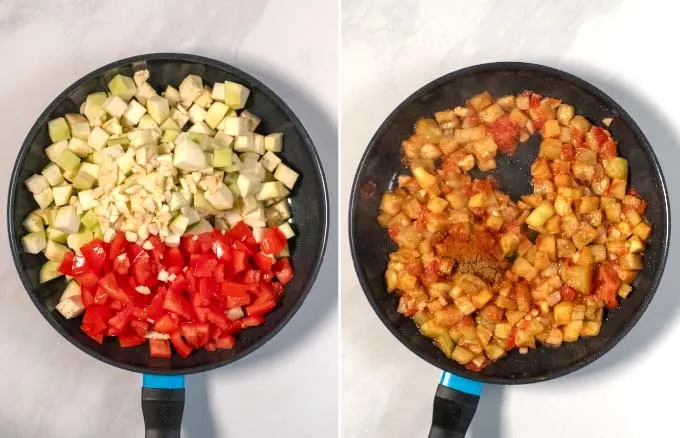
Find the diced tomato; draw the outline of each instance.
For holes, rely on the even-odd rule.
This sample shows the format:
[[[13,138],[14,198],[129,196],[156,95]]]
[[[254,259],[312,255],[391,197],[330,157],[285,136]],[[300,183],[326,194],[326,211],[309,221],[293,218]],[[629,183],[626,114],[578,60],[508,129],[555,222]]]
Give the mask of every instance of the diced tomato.
[[[195,263],[193,274],[197,277],[212,277],[217,266],[217,260],[213,258],[205,257],[205,256]]]
[[[64,257],[58,269],[62,273],[74,277],[88,272],[89,270],[85,261],[85,258],[80,254],[75,255],[71,252],[67,252]]]
[[[151,260],[149,255],[145,250],[137,256],[132,265],[133,267],[135,278],[138,284],[143,285],[149,287],[153,286],[153,280],[151,279],[156,279],[156,274],[155,276],[152,269]]]
[[[95,292],[90,288],[85,287],[81,287],[81,299],[83,303],[86,308],[90,306],[95,303]]]
[[[229,335],[223,335],[215,340],[215,347],[218,349],[232,349],[235,344],[236,340],[233,336]]]
[[[147,240],[151,244],[152,248],[150,251],[152,258],[159,264],[164,259],[165,245],[162,241],[159,236],[155,235],[150,235]]]
[[[109,295],[103,288],[99,287],[98,287],[94,296],[94,303],[101,305],[103,305],[107,302]]]
[[[273,296],[265,296],[265,294],[261,294],[253,303],[245,307],[247,315],[251,316],[256,315],[263,315],[271,311],[276,307],[276,303]]]
[[[489,128],[494,140],[501,152],[508,154],[514,153],[518,143],[518,139],[521,128],[511,121],[507,115],[505,115],[492,122]]]
[[[211,245],[211,249],[213,253],[214,253],[218,260],[226,260],[231,259],[230,255],[231,249],[223,240],[217,239],[212,241]]]
[[[163,305],[164,297],[165,293],[160,292],[162,291],[157,291],[147,309],[147,317],[155,321],[162,316],[163,312]]]
[[[616,145],[613,140],[608,139],[602,143],[599,147],[597,153],[598,151],[598,158],[601,160],[607,160],[617,155],[617,150]]]
[[[257,270],[251,269],[249,269],[244,273],[243,280],[247,285],[253,285],[258,286],[256,285],[260,282],[261,276],[261,272]],[[250,290],[257,290],[257,288],[253,289],[247,288]]]
[[[231,246],[234,251],[238,251],[242,252],[248,256],[252,256],[256,251],[257,253],[257,249],[256,247],[252,247],[246,244],[247,240],[244,242],[238,241],[234,241]]]
[[[98,283],[98,278],[93,272],[87,272],[74,277],[75,279],[81,287],[85,287],[92,288],[96,287]]]
[[[149,339],[150,354],[152,357],[165,358],[171,358],[171,350],[169,341],[164,339]]]
[[[278,282],[275,282],[271,284],[274,292],[275,299],[279,299],[283,294],[284,290],[284,286],[283,284]]]
[[[234,250],[232,253],[232,262],[230,266],[231,267],[232,275],[242,272],[246,269],[246,252],[238,250]]]
[[[104,332],[94,332],[91,328],[90,326],[82,325],[81,326],[81,331],[82,331],[88,336],[100,344],[102,345],[105,334]]]
[[[206,351],[212,352],[216,351],[216,348],[214,342],[208,342],[205,347]]]
[[[251,228],[246,224],[242,221],[238,223],[229,231],[229,235],[238,241],[242,242],[253,236]]]
[[[123,302],[129,302],[130,298],[118,284],[115,276],[111,271],[99,280],[99,284],[109,295],[113,300],[117,300]]]
[[[246,293],[242,295],[234,295],[226,297],[226,308],[230,309],[231,308],[244,306],[249,304],[251,300],[250,295]]]
[[[165,314],[155,322],[153,330],[160,333],[169,334],[176,332],[178,330],[178,326],[176,322],[171,318],[169,314]]]
[[[571,144],[565,143],[562,144],[561,152],[561,156],[560,158],[565,161],[573,161],[575,156],[574,148]]]
[[[185,235],[182,239],[182,246],[185,251],[189,254],[201,253],[200,243],[199,245],[198,237],[193,235]]]
[[[532,93],[530,97],[530,101],[529,104],[530,108],[538,108],[540,105],[541,97],[539,94],[533,93]]]
[[[187,270],[187,271],[184,276],[185,276],[186,282],[186,290],[187,290],[192,294],[197,293],[199,289],[198,284],[199,282],[192,271],[193,270]]]
[[[603,144],[608,138],[608,137],[604,129],[600,127],[596,126],[595,125],[592,129],[593,135],[596,141],[598,146]]]
[[[218,292],[220,292],[220,288],[215,279],[210,277],[205,277],[200,279],[199,286],[199,294],[206,298],[212,299],[217,297]]]
[[[576,293],[575,288],[574,290],[571,286],[564,285],[561,289],[561,296],[562,300],[567,301],[572,301],[575,299]]]
[[[578,129],[576,127],[572,127],[571,130],[571,143],[574,147],[579,148],[583,147],[584,138],[584,134]]]
[[[125,252],[126,244],[127,246],[127,241],[124,233],[120,232],[115,235],[114,239],[110,242],[109,253],[109,259],[113,260],[119,255]]]
[[[179,331],[176,331],[170,335],[170,339],[174,347],[178,354],[184,358],[188,358],[190,354],[194,350],[185,343],[180,334]]]
[[[616,272],[609,264],[603,264],[598,270],[596,282],[596,295],[603,300],[608,308],[615,308],[618,306],[617,293],[619,286],[620,288],[621,281]]]
[[[181,268],[185,267],[185,263],[179,248],[173,247],[168,247],[165,251],[163,261],[166,267],[173,267],[173,266]]]
[[[118,336],[119,345],[123,348],[128,348],[133,347],[144,344],[147,340],[143,337],[136,333],[132,333],[130,334],[122,334]]]
[[[197,319],[201,322],[207,322],[207,316],[209,309],[204,307],[194,307],[194,311],[197,315]]]
[[[126,253],[122,253],[112,260],[113,269],[116,274],[121,275],[126,275],[129,273],[130,265],[130,260]]]
[[[107,322],[111,316],[111,311],[108,307],[100,305],[93,304],[86,308],[81,325],[81,330],[94,339],[101,343],[98,339],[100,334],[103,335],[107,328]]]
[[[142,306],[144,307],[134,307],[132,311],[132,315],[134,319],[141,321],[146,321],[148,317],[147,310],[147,306]],[[143,297],[144,297],[144,295],[138,294],[138,296]]]
[[[200,348],[206,345],[209,340],[210,326],[206,323],[197,323],[186,323],[181,325],[180,332],[185,339],[188,345],[194,348]]]
[[[516,347],[515,341],[516,337],[517,329],[515,326],[511,331],[506,341],[506,345],[505,349],[509,351],[510,350],[511,350]]]
[[[214,324],[219,328],[223,330],[229,330],[230,324],[225,315],[217,312],[209,308],[206,315],[208,321]]]
[[[124,304],[120,301],[116,300],[112,300],[109,305],[110,308],[115,311],[119,311],[123,309],[124,308]]]
[[[192,313],[190,304],[182,297],[179,293],[169,289],[163,302],[163,309],[181,316],[188,320],[192,320]]]
[[[292,279],[294,275],[292,265],[289,258],[285,257],[278,260],[274,265],[272,269],[273,273],[280,282],[285,285],[289,283]]]
[[[213,242],[215,241],[214,236],[212,233],[204,233],[198,236],[198,242],[202,252],[205,253],[210,252],[212,247]]]
[[[225,266],[222,264],[218,264],[214,273],[214,277],[216,282],[220,284],[224,282],[225,280]]]
[[[272,267],[274,262],[271,257],[260,252],[253,255],[253,259],[256,265],[260,270],[265,271],[270,271]]]
[[[250,297],[248,293],[246,285],[238,283],[230,282],[225,282],[222,286],[222,292],[226,299],[226,307],[229,308],[238,307],[246,305],[250,303]]]
[[[133,332],[140,336],[144,337],[146,334],[148,330],[149,325],[147,321],[136,320],[134,319],[130,321],[130,327]]]
[[[258,326],[264,323],[265,320],[263,316],[259,315],[251,315],[253,316],[248,316],[238,320],[242,329],[245,329],[251,327]]]
[[[176,274],[176,276],[174,280],[170,283],[169,290],[178,293],[187,290],[189,285],[184,275],[180,274]]]
[[[286,236],[277,228],[267,228],[264,233],[260,245],[261,249],[264,254],[270,254],[274,255],[278,254],[285,248],[287,241]]]
[[[129,323],[132,317],[132,308],[128,307],[119,312],[115,316],[108,320],[108,324],[119,334],[122,333]]]
[[[98,274],[100,273],[107,259],[107,253],[105,244],[102,240],[94,239],[93,240],[80,247],[80,251],[82,254],[88,267],[93,273]]]

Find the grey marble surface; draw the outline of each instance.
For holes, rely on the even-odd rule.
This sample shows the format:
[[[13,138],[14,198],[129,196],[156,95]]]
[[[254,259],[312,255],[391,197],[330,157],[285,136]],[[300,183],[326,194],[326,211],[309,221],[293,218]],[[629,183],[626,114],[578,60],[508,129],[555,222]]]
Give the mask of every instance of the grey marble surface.
[[[148,52],[186,52],[209,56],[237,66],[266,83],[291,106],[311,134],[324,163],[330,193],[337,193],[337,4],[334,0],[238,1],[101,1],[1,0],[0,5],[0,101],[4,107],[0,117],[0,164],[2,204],[6,205],[7,184],[16,152],[36,117],[57,94],[82,75],[113,60]],[[323,269],[314,289],[294,319],[269,343],[242,361],[210,373],[188,377],[183,437],[194,438],[297,437],[328,437],[337,435],[337,374],[337,233],[332,232]],[[143,429],[139,397],[141,377],[97,362],[62,339],[40,316],[22,288],[12,263],[2,214],[0,240],[0,418],[0,438],[141,437]],[[315,18],[300,25],[300,17],[308,14]],[[338,198],[331,196],[333,210]],[[338,227],[334,218],[331,230]]]
[[[663,166],[671,197],[674,222],[680,215],[674,194],[680,189],[680,174],[675,168],[680,162],[677,74],[679,61],[673,54],[678,7],[675,3],[638,0],[562,1],[529,0],[511,1],[480,0],[476,1],[388,0],[375,2],[344,0],[342,14],[341,205],[345,208],[341,215],[342,391],[342,438],[425,438],[429,429],[433,398],[440,372],[408,351],[382,325],[364,298],[353,270],[346,235],[346,210],[352,179],[363,150],[382,121],[407,96],[436,77],[466,66],[493,61],[528,61],[552,65],[583,77],[608,93],[629,112],[649,138]],[[657,294],[641,321],[616,348],[584,370],[554,381],[518,387],[486,386],[469,436],[475,438],[568,438],[579,436],[594,438],[628,438],[679,436],[674,395],[678,384],[671,373],[680,358],[678,347],[680,295],[676,287],[680,279],[676,229],[665,275]]]

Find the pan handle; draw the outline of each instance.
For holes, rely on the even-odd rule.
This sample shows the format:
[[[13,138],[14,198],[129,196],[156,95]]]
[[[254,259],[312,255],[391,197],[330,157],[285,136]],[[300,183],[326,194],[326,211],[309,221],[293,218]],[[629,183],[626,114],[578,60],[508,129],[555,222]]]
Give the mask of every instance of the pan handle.
[[[145,438],[180,438],[180,432],[185,400],[184,376],[164,376],[144,374],[141,401],[145,427]]]
[[[483,383],[462,378],[444,371],[435,396],[433,410],[432,424],[428,438],[464,438],[477,408]]]

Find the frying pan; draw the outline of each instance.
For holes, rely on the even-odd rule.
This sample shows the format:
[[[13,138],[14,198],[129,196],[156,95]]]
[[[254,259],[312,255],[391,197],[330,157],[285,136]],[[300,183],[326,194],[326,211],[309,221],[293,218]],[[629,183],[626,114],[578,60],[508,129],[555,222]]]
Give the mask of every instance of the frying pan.
[[[464,437],[476,409],[483,383],[502,384],[521,384],[545,381],[565,375],[591,363],[615,346],[633,327],[645,311],[659,284],[667,257],[670,237],[670,210],[667,189],[659,163],[647,139],[633,120],[616,102],[594,86],[568,73],[541,65],[511,62],[501,62],[474,66],[451,73],[433,81],[411,95],[392,112],[371,140],[358,167],[350,199],[349,235],[355,269],[367,299],[382,322],[401,343],[421,358],[444,371],[435,399],[430,437]],[[649,203],[646,215],[654,230],[644,257],[645,268],[633,283],[634,290],[618,309],[608,310],[599,336],[564,344],[558,349],[540,347],[524,355],[514,350],[504,358],[477,372],[469,371],[444,355],[429,339],[420,334],[414,322],[397,312],[398,295],[387,293],[384,278],[389,253],[395,250],[396,246],[376,221],[381,194],[395,186],[398,175],[408,173],[401,161],[400,144],[409,137],[418,118],[432,115],[435,111],[460,105],[472,96],[485,90],[496,96],[521,93],[526,89],[555,97],[575,106],[577,112],[596,123],[607,117],[614,118],[609,130],[618,142],[620,155],[628,159],[630,166],[629,182]],[[501,188],[516,201],[520,195],[532,193],[530,167],[537,154],[540,139],[533,135],[528,142],[520,145],[513,156],[498,155],[498,168],[490,172],[497,180]]]
[[[317,275],[324,254],[328,230],[328,196],[322,168],[312,141],[299,120],[285,103],[270,89],[253,77],[236,68],[218,61],[193,55],[160,53],[143,55],[117,61],[93,71],[70,86],[51,103],[34,124],[20,150],[12,173],[8,201],[8,228],[13,259],[22,282],[29,296],[42,315],[64,338],[89,355],[110,365],[143,374],[142,405],[147,437],[179,437],[184,403],[184,375],[211,370],[234,362],[250,354],[269,340],[293,317],[307,295]],[[184,359],[175,353],[168,359],[149,357],[147,345],[122,349],[114,338],[107,338],[101,346],[80,331],[80,319],[66,320],[54,309],[65,286],[65,279],[56,280],[40,285],[38,279],[39,268],[45,260],[43,256],[24,253],[20,239],[25,232],[22,223],[27,214],[37,207],[23,182],[32,174],[40,172],[49,161],[43,149],[51,143],[47,131],[47,121],[67,113],[78,112],[80,104],[90,92],[107,91],[107,82],[118,73],[129,75],[145,67],[151,72],[150,84],[158,91],[168,85],[177,86],[187,74],[198,74],[208,84],[228,80],[239,82],[251,90],[247,108],[262,118],[258,132],[282,132],[284,137],[283,160],[300,174],[297,186],[291,195],[291,208],[297,235],[291,247],[295,278],[288,284],[280,305],[268,315],[262,326],[247,329],[240,334],[234,349],[209,352],[203,349]]]

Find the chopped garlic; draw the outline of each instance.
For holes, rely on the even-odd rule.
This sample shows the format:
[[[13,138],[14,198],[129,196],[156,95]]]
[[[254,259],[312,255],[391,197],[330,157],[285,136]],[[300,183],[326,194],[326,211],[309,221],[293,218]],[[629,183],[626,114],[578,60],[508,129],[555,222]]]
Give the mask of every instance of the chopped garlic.
[[[136,242],[137,238],[137,234],[133,231],[128,231],[125,233],[126,239],[129,242]]]
[[[158,274],[157,279],[162,282],[167,282],[170,274],[165,270],[161,270]]]

